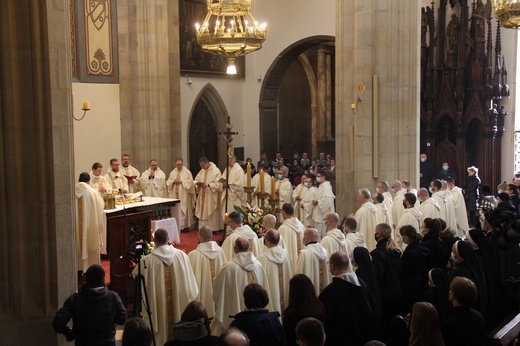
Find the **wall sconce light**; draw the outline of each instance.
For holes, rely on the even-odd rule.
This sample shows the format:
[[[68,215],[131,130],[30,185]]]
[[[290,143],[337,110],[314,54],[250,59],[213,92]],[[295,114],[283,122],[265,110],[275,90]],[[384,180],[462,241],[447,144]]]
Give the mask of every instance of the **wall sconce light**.
[[[358,96],[355,102],[351,104],[351,108],[353,112],[354,115],[357,115],[357,109],[358,105],[361,101],[361,98]]]
[[[191,85],[192,83],[192,79],[191,78],[187,78],[186,83],[187,85]]]
[[[77,121],[79,121],[83,120],[86,115],[86,112],[90,110],[89,106],[89,102],[84,100],[82,110],[84,111],[83,116],[80,118],[76,118],[73,113],[73,119]]]

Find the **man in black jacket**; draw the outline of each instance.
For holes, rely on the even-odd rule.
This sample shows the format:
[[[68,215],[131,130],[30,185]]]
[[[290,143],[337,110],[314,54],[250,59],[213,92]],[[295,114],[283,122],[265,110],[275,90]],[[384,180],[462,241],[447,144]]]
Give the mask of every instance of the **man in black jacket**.
[[[126,322],[126,311],[118,294],[110,290],[104,285],[105,273],[104,269],[98,264],[94,264],[87,269],[86,274],[86,284],[84,284],[80,292],[72,295],[67,299],[62,308],[58,310],[53,321],[53,328],[58,333],[64,334],[68,341],[76,340],[75,345],[78,346],[95,345],[100,346],[115,346],[115,328],[114,323],[122,325]],[[73,323],[72,331],[67,325],[72,317]]]

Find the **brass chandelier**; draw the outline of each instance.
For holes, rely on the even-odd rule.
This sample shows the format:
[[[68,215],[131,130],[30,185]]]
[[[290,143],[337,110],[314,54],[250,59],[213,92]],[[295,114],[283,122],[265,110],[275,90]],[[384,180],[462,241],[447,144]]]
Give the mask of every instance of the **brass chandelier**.
[[[493,0],[494,6],[493,4],[496,18],[500,21],[503,27],[507,28],[511,28],[518,29],[520,26],[520,0]]]
[[[227,74],[237,74],[234,62],[236,58],[258,50],[262,48],[262,44],[266,38],[266,23],[260,24],[256,21],[251,12],[252,0],[207,0],[208,13],[202,25],[196,24],[196,34],[198,43],[204,51],[214,54],[225,56],[228,62]]]

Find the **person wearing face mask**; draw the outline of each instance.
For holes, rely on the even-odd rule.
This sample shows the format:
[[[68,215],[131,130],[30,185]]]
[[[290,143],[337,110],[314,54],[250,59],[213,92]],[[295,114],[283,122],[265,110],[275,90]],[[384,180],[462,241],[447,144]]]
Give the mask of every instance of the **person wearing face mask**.
[[[320,236],[321,237],[325,236],[326,231],[326,227],[324,222],[324,218],[327,212],[335,212],[334,202],[335,196],[332,190],[331,184],[326,179],[326,175],[319,173],[316,176],[316,183],[319,184],[312,202],[314,206],[313,215],[313,219],[315,228],[318,229]]]
[[[294,208],[296,216],[299,220],[302,220],[302,208],[301,209],[302,194],[307,187],[308,187],[308,183],[306,182],[307,178],[307,175],[303,174],[301,177],[301,183],[297,185],[295,189],[293,191]]]
[[[402,185],[402,183],[398,180],[396,180],[392,183],[391,188],[392,190],[394,195],[393,200],[392,215],[393,223],[397,223],[400,219],[404,211],[403,203],[402,203],[404,195],[407,191]]]
[[[306,248],[301,251],[299,255],[295,270],[297,274],[303,274],[310,278],[313,283],[317,296],[331,281],[331,275],[328,269],[329,255],[326,249],[318,242],[319,238],[319,232],[314,228],[307,228],[304,233],[303,242]]]
[[[399,222],[395,227],[394,239],[399,246],[404,249],[407,244],[403,240],[400,233],[400,229],[405,226],[408,225],[412,226],[416,229],[420,229],[421,221],[422,214],[419,209],[415,207],[416,200],[416,196],[412,193],[406,193],[403,199],[402,204],[405,210]]]
[[[304,190],[302,190],[300,207],[301,211],[301,222],[307,227],[312,228],[314,227],[313,212],[315,207],[312,202],[315,198],[316,188],[313,183],[313,179],[309,176],[308,176],[304,184]]]
[[[392,224],[392,221],[391,214],[386,207],[384,203],[385,199],[383,195],[380,193],[373,193],[372,196],[372,200],[374,205],[377,209],[377,211],[375,215],[376,225],[380,223],[383,223]]]
[[[278,170],[276,176],[276,180],[275,184],[276,192],[279,196],[280,201],[279,202],[280,207],[285,203],[293,204],[292,196],[293,194],[293,189],[292,184],[287,177],[283,171]]]
[[[468,175],[466,178],[465,184],[466,208],[468,215],[468,221],[470,226],[475,225],[478,220],[478,212],[479,190],[478,188],[481,183],[481,181],[478,175],[478,167],[472,166],[467,168]]]
[[[421,203],[419,209],[422,214],[421,222],[425,220],[426,218],[430,218],[435,219],[440,217],[440,207],[436,200],[431,198],[430,197],[428,192],[425,188],[421,188],[418,192],[418,198]]]
[[[420,187],[423,188],[428,188],[430,181],[434,178],[435,170],[433,163],[429,161],[427,156],[425,153],[421,153],[420,156]]]
[[[454,170],[450,169],[448,162],[444,162],[441,169],[437,175],[437,177],[436,178],[440,180],[444,180],[449,177],[451,177],[456,183],[456,174]]]

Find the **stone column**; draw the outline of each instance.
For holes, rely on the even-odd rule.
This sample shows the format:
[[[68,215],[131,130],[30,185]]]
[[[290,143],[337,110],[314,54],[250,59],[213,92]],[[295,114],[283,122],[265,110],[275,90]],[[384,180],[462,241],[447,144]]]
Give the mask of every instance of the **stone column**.
[[[378,180],[410,180],[415,187],[419,181],[419,91],[420,84],[419,65],[420,41],[419,11],[417,2],[366,0],[354,0],[350,1],[336,0],[336,101],[337,209],[340,215],[345,215],[356,210],[359,206],[356,201],[357,190],[366,186],[372,192]],[[379,156],[374,158],[372,154],[373,128],[372,110],[373,94],[372,76],[377,74],[379,81],[379,96],[377,101],[379,106]],[[350,106],[359,95],[362,101],[358,104],[357,115],[353,114]],[[373,158],[379,161],[379,177],[373,177]],[[366,86],[365,92],[356,92],[356,86],[359,81]]]
[[[118,5],[118,28],[121,114],[122,150],[133,157],[133,164],[142,171],[148,167],[148,161],[155,157],[166,174],[170,172],[175,158],[181,155],[180,116],[180,85],[178,23],[178,1],[158,0],[119,0]]]
[[[329,48],[325,47],[319,47],[317,53],[318,58],[317,61],[317,84],[319,112],[318,119],[318,141],[323,142],[333,140],[332,131],[332,122],[331,120],[332,114],[331,99],[332,101],[331,92],[332,88],[331,87],[332,80],[331,75],[332,71],[331,64],[331,52]]]
[[[2,245],[0,253],[0,332],[2,336],[1,345],[17,345],[56,344],[59,339],[52,329],[51,322],[57,309],[76,288],[74,220],[74,183],[70,54],[69,0],[5,0],[0,9],[0,107],[0,136],[0,192],[0,241]]]

